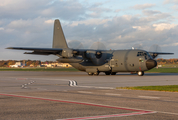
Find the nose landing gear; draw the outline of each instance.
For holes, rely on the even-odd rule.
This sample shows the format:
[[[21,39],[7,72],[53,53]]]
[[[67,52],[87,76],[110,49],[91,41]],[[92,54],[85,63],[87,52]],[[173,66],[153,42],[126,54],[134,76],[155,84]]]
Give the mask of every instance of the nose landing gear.
[[[138,76],[143,76],[144,75],[144,71],[139,71],[137,72]]]

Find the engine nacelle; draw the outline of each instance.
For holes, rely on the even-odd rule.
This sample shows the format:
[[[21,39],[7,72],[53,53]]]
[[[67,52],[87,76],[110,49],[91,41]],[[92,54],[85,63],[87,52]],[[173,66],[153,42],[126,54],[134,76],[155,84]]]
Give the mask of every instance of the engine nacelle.
[[[73,54],[71,49],[63,49],[61,56],[65,58],[69,58],[73,57]]]
[[[101,51],[87,51],[85,55],[85,59],[86,58],[91,60],[93,64],[98,65],[103,65],[105,62],[107,55],[107,54]]]

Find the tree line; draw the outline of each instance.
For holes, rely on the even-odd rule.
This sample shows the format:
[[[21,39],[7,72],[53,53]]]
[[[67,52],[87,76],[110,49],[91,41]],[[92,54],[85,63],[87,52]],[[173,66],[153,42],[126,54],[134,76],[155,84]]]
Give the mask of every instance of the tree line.
[[[42,62],[39,60],[19,60],[21,61],[13,60],[1,60],[0,63],[0,67],[9,67],[11,65],[15,65],[17,61],[18,62],[21,62],[23,66],[28,66],[32,65],[36,67],[37,66],[45,63],[49,64],[54,62],[52,61],[48,61]]]
[[[37,66],[43,64],[50,64],[55,62],[57,61],[46,61],[42,62],[39,60],[19,60],[21,61],[13,60],[1,60],[0,63],[0,67],[9,67],[11,65],[15,65],[17,61],[18,62],[22,62],[21,63],[26,65],[23,66],[28,66],[32,65],[36,67]],[[178,59],[166,59],[158,58],[157,61],[158,64],[178,64]]]
[[[173,58],[175,59],[166,59],[158,58],[157,61],[158,64],[178,64],[178,59]]]

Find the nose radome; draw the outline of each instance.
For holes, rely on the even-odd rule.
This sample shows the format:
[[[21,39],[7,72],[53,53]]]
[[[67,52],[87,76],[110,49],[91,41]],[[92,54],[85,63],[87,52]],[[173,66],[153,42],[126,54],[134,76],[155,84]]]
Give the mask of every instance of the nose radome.
[[[148,70],[153,68],[157,66],[157,62],[154,60],[150,59],[146,61],[146,66]]]

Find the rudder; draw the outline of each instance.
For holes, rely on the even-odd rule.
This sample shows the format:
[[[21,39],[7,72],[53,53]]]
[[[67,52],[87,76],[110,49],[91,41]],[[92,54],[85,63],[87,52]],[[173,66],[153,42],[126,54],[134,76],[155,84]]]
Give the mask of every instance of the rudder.
[[[53,46],[51,47],[56,48],[68,48],[64,34],[59,20],[57,18],[54,23],[53,39]]]

